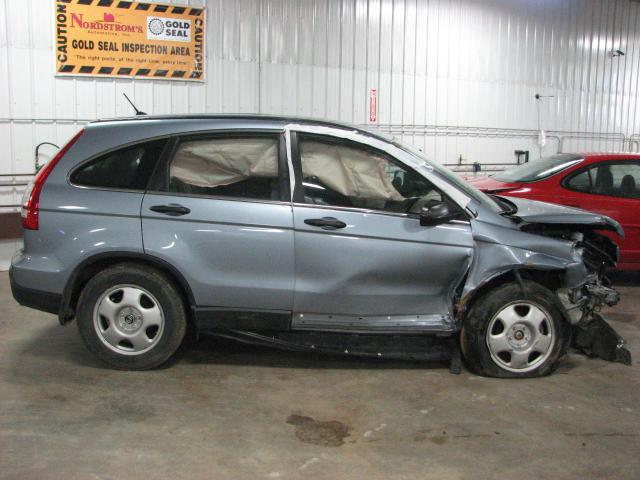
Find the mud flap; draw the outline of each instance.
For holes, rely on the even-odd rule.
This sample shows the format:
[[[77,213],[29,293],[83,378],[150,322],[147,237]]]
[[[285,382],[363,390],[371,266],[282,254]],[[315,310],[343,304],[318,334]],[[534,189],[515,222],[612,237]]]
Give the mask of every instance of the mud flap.
[[[601,315],[596,314],[590,322],[584,325],[577,325],[573,327],[573,346],[580,350],[587,355],[591,357],[598,357],[608,361],[622,363],[626,365],[631,365],[631,353],[625,346],[625,341],[604,319]]]

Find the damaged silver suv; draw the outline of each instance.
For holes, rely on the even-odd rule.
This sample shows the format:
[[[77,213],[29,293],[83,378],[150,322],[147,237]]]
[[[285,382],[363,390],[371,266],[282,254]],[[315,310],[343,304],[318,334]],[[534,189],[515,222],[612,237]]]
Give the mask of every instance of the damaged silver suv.
[[[57,314],[62,325],[75,319],[86,347],[112,366],[125,369],[150,369],[167,361],[181,345],[189,328],[243,341],[291,349],[397,358],[457,360],[460,347],[467,366],[479,374],[500,377],[532,377],[552,373],[569,345],[611,360],[631,362],[622,340],[596,312],[619,301],[603,273],[617,261],[617,246],[597,231],[610,230],[623,234],[619,224],[607,217],[580,210],[519,199],[485,195],[410,148],[387,137],[347,125],[292,118],[244,116],[189,116],[185,117],[141,117],[93,122],[80,132],[38,174],[26,193],[23,206],[24,248],[14,256],[10,273],[13,295],[20,304]]]

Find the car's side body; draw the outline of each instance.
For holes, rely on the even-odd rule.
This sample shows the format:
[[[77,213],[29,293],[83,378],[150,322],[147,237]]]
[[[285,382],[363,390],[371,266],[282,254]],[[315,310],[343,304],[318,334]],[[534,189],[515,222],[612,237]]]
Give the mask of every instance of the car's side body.
[[[495,203],[457,182],[447,172],[383,136],[346,125],[318,121],[272,117],[203,116],[199,117],[153,117],[96,122],[88,125],[46,180],[40,196],[39,229],[24,231],[24,248],[14,256],[10,274],[15,298],[23,304],[58,314],[62,324],[74,318],[83,286],[108,265],[127,260],[155,267],[174,281],[190,311],[193,322],[199,329],[250,334],[272,332],[344,334],[431,334],[449,336],[459,331],[473,299],[493,286],[526,278],[549,283],[558,293],[556,304],[571,325],[589,321],[595,309],[618,298],[600,279],[603,268],[616,262],[616,247],[593,231],[603,229],[621,233],[619,225],[608,218],[570,209],[527,217],[528,205],[520,204],[521,217],[510,217]],[[341,206],[320,200],[309,201],[310,188],[324,190],[322,184],[309,184],[311,176],[303,176],[300,149],[316,146],[325,142],[332,148],[349,148],[372,152],[391,166],[424,181],[458,212],[453,220],[423,226],[420,213],[383,211],[372,207]],[[206,194],[197,187],[187,189],[173,178],[178,159],[187,165],[195,148],[238,138],[258,141],[257,156],[262,142],[277,151],[271,178],[245,188],[258,192],[257,197]],[[78,171],[100,157],[144,144],[154,146],[151,171],[140,188],[103,188],[80,185]],[[202,171],[202,176],[231,175],[227,172]],[[555,228],[559,218],[564,228]]]
[[[620,238],[611,233],[606,233],[620,246],[620,259],[616,268],[623,270],[640,270],[640,216],[638,212],[640,205],[640,154],[585,153],[583,154],[570,154],[576,161],[566,168],[536,181],[524,182],[504,182],[491,177],[484,176],[470,179],[471,184],[485,192],[558,204],[592,211],[611,217],[621,224],[625,233],[624,238]],[[607,189],[596,185],[598,171],[606,169],[614,171],[611,186]],[[572,186],[572,179],[576,181],[588,176],[585,180],[591,184],[584,183],[576,187]],[[626,174],[616,175],[617,169]]]

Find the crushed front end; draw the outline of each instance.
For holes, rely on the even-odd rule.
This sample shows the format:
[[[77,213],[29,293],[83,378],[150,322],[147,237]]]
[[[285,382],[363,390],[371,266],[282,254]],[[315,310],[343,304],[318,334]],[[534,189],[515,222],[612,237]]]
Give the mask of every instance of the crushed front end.
[[[538,223],[521,226],[522,230],[547,236],[574,241],[574,255],[579,262],[567,269],[565,287],[558,290],[557,294],[572,326],[572,345],[587,355],[625,364],[631,365],[631,354],[625,346],[625,341],[605,320],[600,313],[603,307],[616,305],[620,299],[619,293],[614,288],[606,275],[607,271],[615,267],[619,253],[617,245],[607,237],[596,231],[593,227],[570,225],[546,225]]]

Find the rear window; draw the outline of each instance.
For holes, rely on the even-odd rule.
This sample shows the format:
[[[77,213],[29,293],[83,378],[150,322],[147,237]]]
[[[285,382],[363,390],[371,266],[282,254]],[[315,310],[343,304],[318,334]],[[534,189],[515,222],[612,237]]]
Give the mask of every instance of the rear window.
[[[103,155],[83,165],[73,172],[71,176],[71,182],[76,185],[90,187],[112,189],[137,190],[144,191],[155,166],[166,144],[166,140],[157,140],[128,147]]]
[[[493,178],[499,181],[507,183],[514,182],[535,182],[549,177],[555,174],[580,163],[584,160],[582,157],[571,154],[559,154],[554,156],[544,157],[530,162],[494,175]]]

